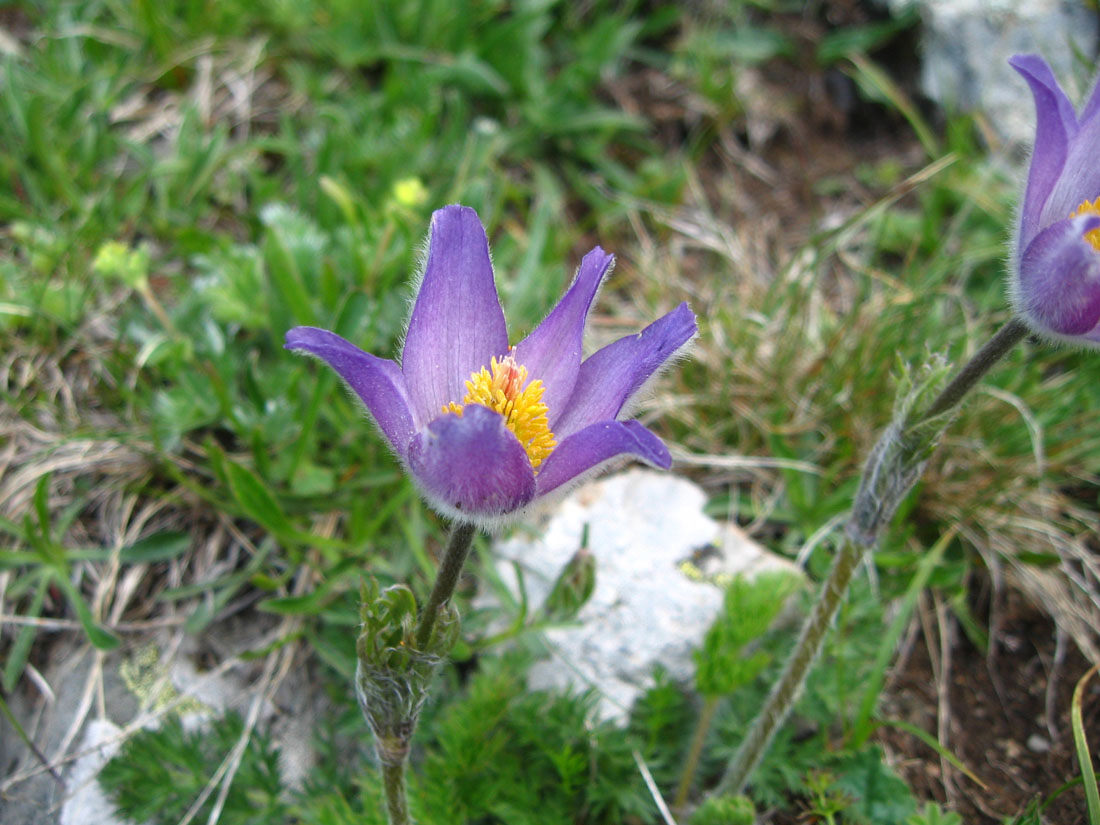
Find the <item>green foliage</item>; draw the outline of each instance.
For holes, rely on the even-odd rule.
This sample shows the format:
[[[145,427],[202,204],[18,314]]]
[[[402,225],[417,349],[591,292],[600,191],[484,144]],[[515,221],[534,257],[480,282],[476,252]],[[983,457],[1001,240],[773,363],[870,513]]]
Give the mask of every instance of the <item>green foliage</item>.
[[[905,821],[905,825],[962,825],[962,818],[955,812],[944,812],[938,803],[927,802],[921,811],[910,815]]]
[[[215,779],[219,766],[241,738],[245,726],[239,716],[232,714],[206,728],[186,732],[178,718],[168,718],[159,729],[139,732],[126,741],[118,755],[105,766],[99,776],[100,784],[127,818],[152,825],[170,825],[177,822]],[[290,810],[282,799],[283,789],[278,767],[278,755],[262,732],[254,731],[250,735],[234,780],[226,797],[220,821],[228,825],[256,825],[286,821]],[[209,817],[218,793],[208,794],[196,814],[203,819]]]
[[[695,654],[697,691],[705,696],[718,696],[728,694],[750,682],[768,665],[772,657],[767,651],[759,650],[746,656],[743,649],[762,636],[785,605],[788,598],[802,583],[796,574],[782,572],[764,572],[752,578],[735,576],[726,588],[722,612],[704,638],[702,646]]]
[[[431,823],[456,823],[476,820],[520,825],[564,821],[591,823],[619,822],[629,815],[649,815],[652,804],[631,756],[633,745],[627,734],[606,723],[592,723],[593,697],[526,691],[514,661],[485,661],[460,701],[451,703],[425,726],[426,759],[419,769],[418,791],[411,791],[411,798],[420,800],[418,816]]]
[[[696,715],[695,699],[685,685],[678,684],[664,669],[657,667],[652,675],[653,683],[636,701],[631,710],[628,729],[653,776],[661,787],[673,787],[683,769],[683,754],[687,751]]]
[[[49,504],[50,474],[40,476],[33,498],[34,515],[26,513],[21,526],[4,519],[0,524],[0,533],[5,533],[30,547],[30,551],[7,550],[0,559],[0,570],[13,569],[18,573],[5,588],[5,597],[25,604],[22,614],[36,619],[43,615],[50,590],[59,592],[75,614],[88,641],[99,650],[111,650],[119,645],[119,639],[98,621],[73,578],[74,563],[81,561],[88,555],[70,551],[56,540],[55,531],[64,532],[67,523],[76,517],[78,509],[72,506],[57,525],[51,518]],[[0,682],[5,693],[12,690],[26,667],[36,630],[34,623],[27,623],[20,627],[8,653]],[[92,557],[98,556],[102,558],[105,554],[93,552]]]
[[[883,634],[884,610],[879,598],[857,579],[820,660],[814,665],[793,715],[780,730],[750,781],[749,794],[758,807],[788,807],[792,797],[801,800],[799,804],[819,817],[840,817],[837,822],[897,823],[915,808],[911,792],[886,764],[879,746],[845,741],[842,732],[876,666],[874,655]],[[750,722],[766,696],[794,640],[796,628],[773,628],[760,639],[760,646],[774,653],[774,659],[754,680],[732,693],[718,710],[700,771],[704,786],[717,781],[742,740]]]
[[[691,814],[690,825],[754,825],[756,818],[756,810],[751,800],[743,796],[726,796],[722,797],[709,797]]]
[[[1059,796],[1083,783],[1081,777],[1077,777],[1056,789],[1045,799],[1036,798],[1031,800],[1017,815],[1006,821],[1007,825],[1042,825],[1049,820],[1045,814],[1046,810]]]
[[[418,735],[417,750],[425,755],[413,773],[410,799],[417,821],[433,825],[473,822],[519,825],[565,821],[606,825],[649,819],[656,813],[632,756],[646,730],[659,743],[660,730],[642,723],[625,731],[605,723],[592,723],[593,696],[528,692],[524,685],[524,660],[513,658],[483,659],[476,677],[442,707],[429,707]],[[365,757],[368,751],[358,710],[349,708],[346,734],[328,729],[320,731],[321,761],[305,788],[294,794],[281,787],[271,746],[264,734],[253,733],[221,818],[226,825],[297,821],[311,825],[384,823],[377,769],[365,759],[348,759],[349,748]],[[123,813],[136,821],[178,822],[241,734],[240,719],[230,716],[202,732],[186,733],[175,720],[158,730],[137,733],[108,765],[102,780]]]
[[[886,763],[881,747],[871,746],[854,752],[838,754],[830,768],[836,777],[833,784],[834,791],[852,800],[844,809],[850,821],[875,825],[887,825],[904,821],[915,809],[911,791]]]

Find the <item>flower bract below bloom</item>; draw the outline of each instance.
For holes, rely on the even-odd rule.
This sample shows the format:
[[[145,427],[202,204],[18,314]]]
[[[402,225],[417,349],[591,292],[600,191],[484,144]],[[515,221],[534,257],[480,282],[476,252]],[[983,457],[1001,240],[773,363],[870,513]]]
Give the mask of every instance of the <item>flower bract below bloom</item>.
[[[1046,61],[1034,54],[1011,58],[1010,64],[1024,77],[1034,98],[1037,122],[1035,143],[1020,216],[1011,290],[1016,309],[1036,332],[1057,340],[1100,347],[1100,131],[1100,83],[1094,89],[1079,114],[1058,83]]]
[[[487,526],[520,512],[539,499],[557,492],[622,455],[665,468],[671,464],[669,452],[657,436],[636,421],[622,420],[642,386],[696,334],[695,317],[685,303],[641,331],[618,340],[582,360],[582,340],[587,315],[614,257],[597,247],[584,257],[572,284],[552,311],[526,338],[510,348],[504,315],[497,295],[485,232],[474,209],[451,205],[433,214],[426,265],[407,329],[400,364],[364,352],[336,334],[308,326],[289,330],[285,348],[312,354],[327,362],[362,400],[377,425],[431,504],[446,515]]]

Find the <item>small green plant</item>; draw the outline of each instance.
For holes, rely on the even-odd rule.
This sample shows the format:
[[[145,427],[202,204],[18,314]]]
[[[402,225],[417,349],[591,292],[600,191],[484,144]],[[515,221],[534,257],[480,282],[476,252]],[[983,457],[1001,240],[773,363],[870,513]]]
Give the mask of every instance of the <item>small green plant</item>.
[[[836,825],[838,815],[850,808],[854,799],[835,787],[835,777],[827,771],[815,771],[805,779],[805,791],[807,795],[803,816],[813,822],[819,822],[825,825]]]
[[[746,649],[763,636],[801,582],[794,573],[768,571],[752,577],[736,576],[726,585],[722,612],[705,636],[701,647],[695,654],[696,666],[695,687],[704,700],[674,801],[674,808],[682,808],[687,799],[710,727],[721,699],[748,684],[760,674],[773,658],[769,651],[758,649],[749,654]]]
[[[754,825],[756,818],[756,810],[752,800],[744,796],[709,797],[693,812],[689,821],[691,825]]]
[[[138,732],[125,743],[119,753],[101,771],[98,780],[127,819],[154,825],[175,825],[194,808],[192,815],[204,820],[210,816],[218,796],[214,791],[220,778],[219,766],[227,759],[244,732],[244,722],[237,714],[230,714],[205,728],[186,731],[178,717],[170,716],[159,729]],[[254,730],[250,735],[232,784],[225,798],[219,821],[228,825],[263,825],[285,821],[289,811],[278,767],[278,754],[263,733]]]
[[[913,814],[905,820],[906,825],[962,825],[962,819],[959,814],[952,812],[944,812],[939,803],[927,802],[921,811]]]

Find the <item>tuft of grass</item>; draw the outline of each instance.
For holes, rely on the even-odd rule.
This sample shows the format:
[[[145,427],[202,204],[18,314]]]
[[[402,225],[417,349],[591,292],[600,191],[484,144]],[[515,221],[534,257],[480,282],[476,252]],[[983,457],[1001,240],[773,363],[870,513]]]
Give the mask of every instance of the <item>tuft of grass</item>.
[[[1002,265],[1012,186],[976,155],[976,147],[961,145],[952,157],[897,183],[868,205],[838,204],[847,216],[839,229],[819,232],[777,264],[761,247],[779,239],[756,236],[769,230],[759,222],[727,224],[705,204],[673,211],[651,208],[653,218],[678,232],[678,240],[636,264],[636,278],[670,279],[692,294],[701,310],[701,339],[707,341],[677,373],[673,386],[657,404],[683,447],[716,473],[713,512],[731,515],[792,553],[848,507],[865,456],[890,414],[894,375],[901,359],[918,363],[925,353],[942,352],[959,364],[1006,319]],[[1100,586],[1087,561],[1100,443],[1083,420],[1100,399],[1089,377],[1087,355],[1028,342],[1014,352],[964,407],[881,547],[886,557],[922,546],[957,525],[976,565],[1010,572],[1015,583],[1052,611],[1085,650],[1097,649],[1091,625],[1100,614]],[[730,454],[745,457],[739,468],[729,461]],[[1068,579],[1058,568],[1078,570]]]

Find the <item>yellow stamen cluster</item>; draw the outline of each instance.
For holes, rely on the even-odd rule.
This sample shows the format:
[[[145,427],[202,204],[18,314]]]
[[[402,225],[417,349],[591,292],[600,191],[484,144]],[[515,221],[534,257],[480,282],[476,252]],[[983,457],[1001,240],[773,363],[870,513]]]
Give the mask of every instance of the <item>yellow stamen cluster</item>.
[[[1094,201],[1083,201],[1070,216],[1071,218],[1083,215],[1100,215],[1100,196]],[[1100,251],[1100,227],[1085,233],[1084,238],[1087,241],[1098,251]]]
[[[472,374],[465,384],[467,392],[461,405],[453,402],[443,408],[443,412],[451,412],[461,416],[465,405],[479,404],[494,410],[504,416],[506,425],[522,444],[533,468],[537,469],[555,448],[556,442],[547,419],[548,406],[540,400],[545,390],[541,380],[534,380],[524,387],[527,377],[527,369],[517,363],[510,353],[500,359],[492,357],[490,366]]]

